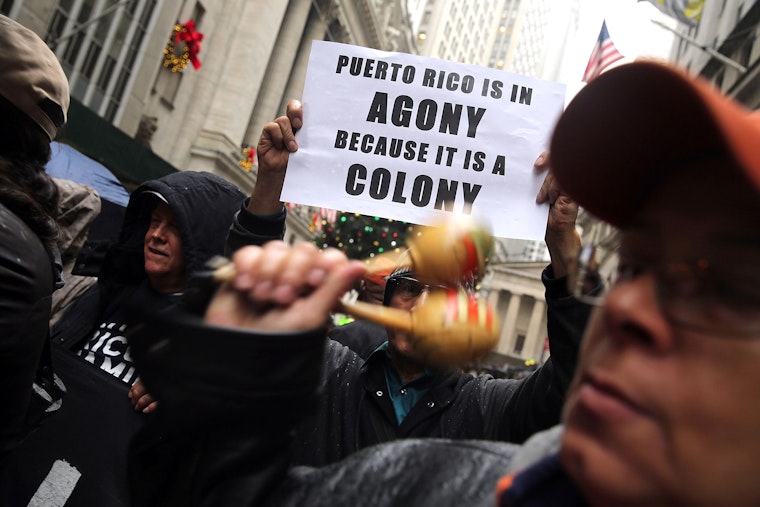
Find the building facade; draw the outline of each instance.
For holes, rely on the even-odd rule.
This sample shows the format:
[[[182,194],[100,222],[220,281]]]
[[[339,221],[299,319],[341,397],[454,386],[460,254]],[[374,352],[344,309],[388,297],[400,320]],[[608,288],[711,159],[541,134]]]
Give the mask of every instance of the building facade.
[[[403,0],[214,0],[2,0],[0,11],[38,33],[56,52],[70,80],[74,113],[80,108],[91,119],[103,119],[101,128],[89,128],[86,135],[70,130],[70,143],[115,171],[121,178],[141,181],[140,161],[158,159],[163,170],[206,170],[217,174],[247,190],[254,184],[256,171],[243,171],[244,148],[256,145],[263,125],[284,113],[288,99],[300,99],[312,40],[328,40],[393,51],[416,52],[405,4]],[[308,228],[311,209],[296,209],[288,218],[288,241],[310,241],[312,233]],[[174,64],[183,57],[184,42],[175,38],[193,32],[201,34],[198,69],[187,59],[183,68]],[[148,153],[125,167],[123,154],[134,150]],[[122,136],[136,141],[131,146],[116,138]],[[76,114],[70,115],[70,125],[77,125]]]
[[[711,81],[725,93],[754,111],[760,108],[760,0],[718,0],[704,2],[703,12],[697,25],[693,27],[679,25],[677,41],[671,56],[672,60]]]

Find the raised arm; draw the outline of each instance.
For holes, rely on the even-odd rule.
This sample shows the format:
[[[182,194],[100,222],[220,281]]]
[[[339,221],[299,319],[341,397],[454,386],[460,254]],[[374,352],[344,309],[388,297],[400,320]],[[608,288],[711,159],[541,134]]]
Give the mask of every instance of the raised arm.
[[[294,135],[303,123],[303,110],[300,102],[292,99],[288,104],[286,114],[265,125],[258,144],[258,168],[256,180],[249,199],[235,216],[226,241],[225,254],[229,256],[241,247],[248,245],[262,245],[268,241],[284,238],[286,211],[280,197],[290,154],[299,148]]]
[[[497,380],[484,383],[486,391],[484,414],[486,422],[486,435],[492,438],[521,442],[536,432],[558,424],[566,393],[576,366],[582,336],[590,314],[590,307],[575,299],[568,291],[567,282],[568,267],[577,253],[581,243],[575,224],[579,206],[562,191],[550,170],[548,153],[542,153],[535,162],[536,170],[546,171],[545,179],[536,198],[536,203],[549,205],[545,237],[552,263],[542,272],[547,308],[547,331],[551,356],[536,372],[521,381]]]
[[[256,181],[247,207],[248,211],[256,215],[270,215],[279,213],[282,209],[283,203],[279,200],[287,168],[290,153],[297,151],[298,147],[295,134],[303,124],[303,111],[301,103],[295,99],[288,102],[286,115],[279,117],[275,120],[266,124],[260,137],[257,148],[258,160],[258,172]]]

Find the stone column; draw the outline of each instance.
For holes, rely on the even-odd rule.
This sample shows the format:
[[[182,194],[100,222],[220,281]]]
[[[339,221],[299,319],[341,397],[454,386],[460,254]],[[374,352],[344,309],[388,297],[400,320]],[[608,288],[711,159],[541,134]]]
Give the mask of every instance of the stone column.
[[[291,70],[290,78],[283,94],[281,102],[277,111],[285,111],[288,101],[292,99],[302,100],[303,90],[311,47],[312,40],[323,40],[328,26],[328,21],[321,18],[317,10],[312,8],[309,15],[309,19],[301,41],[301,44]]]
[[[522,295],[511,293],[506,313],[503,320],[502,328],[497,348],[497,352],[504,354],[511,354],[512,352],[511,348],[513,344],[514,337],[517,318],[522,297]]]
[[[193,143],[191,151],[193,158],[206,159],[205,166],[210,158],[218,169],[220,158],[229,158],[233,167],[237,164],[236,155],[240,150],[262,81],[268,77],[262,71],[269,59],[288,4],[279,0],[262,0],[257,2],[243,2],[241,9],[223,9],[215,29],[232,31],[235,35],[231,38],[224,59],[224,65],[217,77],[218,81],[210,100],[210,105],[199,133]],[[196,163],[190,163],[192,169]]]
[[[535,299],[526,335],[526,341],[523,350],[523,355],[527,357],[531,357],[537,360],[541,359],[541,351],[543,347],[546,329],[543,324],[546,313],[546,304],[544,300]]]
[[[264,125],[268,122],[285,113],[284,109],[277,109],[283,101],[287,102],[291,98],[283,96],[299,47],[301,39],[297,34],[303,34],[305,29],[311,7],[311,0],[289,0],[286,13],[265,72],[266,78],[261,85],[253,112],[249,122],[244,142],[248,145],[256,146]]]

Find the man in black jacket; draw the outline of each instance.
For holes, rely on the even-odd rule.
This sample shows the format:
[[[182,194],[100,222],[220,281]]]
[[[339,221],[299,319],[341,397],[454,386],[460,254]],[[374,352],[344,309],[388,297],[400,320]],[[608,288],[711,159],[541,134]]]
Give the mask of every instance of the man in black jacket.
[[[582,332],[589,314],[589,307],[578,302],[567,291],[567,263],[581,245],[575,227],[578,205],[562,194],[549,172],[537,200],[551,203],[545,237],[553,262],[542,273],[548,308],[547,323],[551,356],[541,368],[525,379],[495,379],[490,376],[475,377],[457,371],[437,369],[418,358],[403,332],[376,326],[368,338],[381,345],[365,359],[333,340],[327,340],[325,352],[325,373],[322,383],[324,395],[315,415],[298,427],[294,447],[294,464],[322,465],[334,462],[372,444],[402,438],[420,437],[481,438],[520,443],[534,433],[557,424],[565,392],[573,373]],[[265,126],[258,146],[259,166],[258,178],[246,207],[240,211],[231,230],[227,250],[231,252],[284,228],[286,210],[279,198],[287,167],[288,154],[298,149],[295,134],[303,121],[301,104],[291,100],[286,115]],[[421,299],[424,286],[415,280],[413,272],[399,271],[386,283],[384,303],[410,312]],[[354,335],[361,332],[361,325],[355,323],[333,330],[333,334]],[[535,164],[544,170],[549,162],[543,154]]]

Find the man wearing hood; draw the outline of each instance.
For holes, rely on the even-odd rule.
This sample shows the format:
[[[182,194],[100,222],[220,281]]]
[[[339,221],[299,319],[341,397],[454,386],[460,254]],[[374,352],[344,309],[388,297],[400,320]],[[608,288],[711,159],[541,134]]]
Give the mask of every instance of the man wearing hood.
[[[67,310],[52,331],[54,342],[77,352],[85,359],[130,385],[137,379],[128,351],[124,332],[129,323],[129,312],[154,311],[173,305],[184,292],[187,274],[202,270],[207,259],[223,253],[224,243],[231,219],[245,196],[236,186],[210,173],[183,171],[144,183],[134,191],[127,207],[119,239],[107,254],[95,287],[84,294]]]

